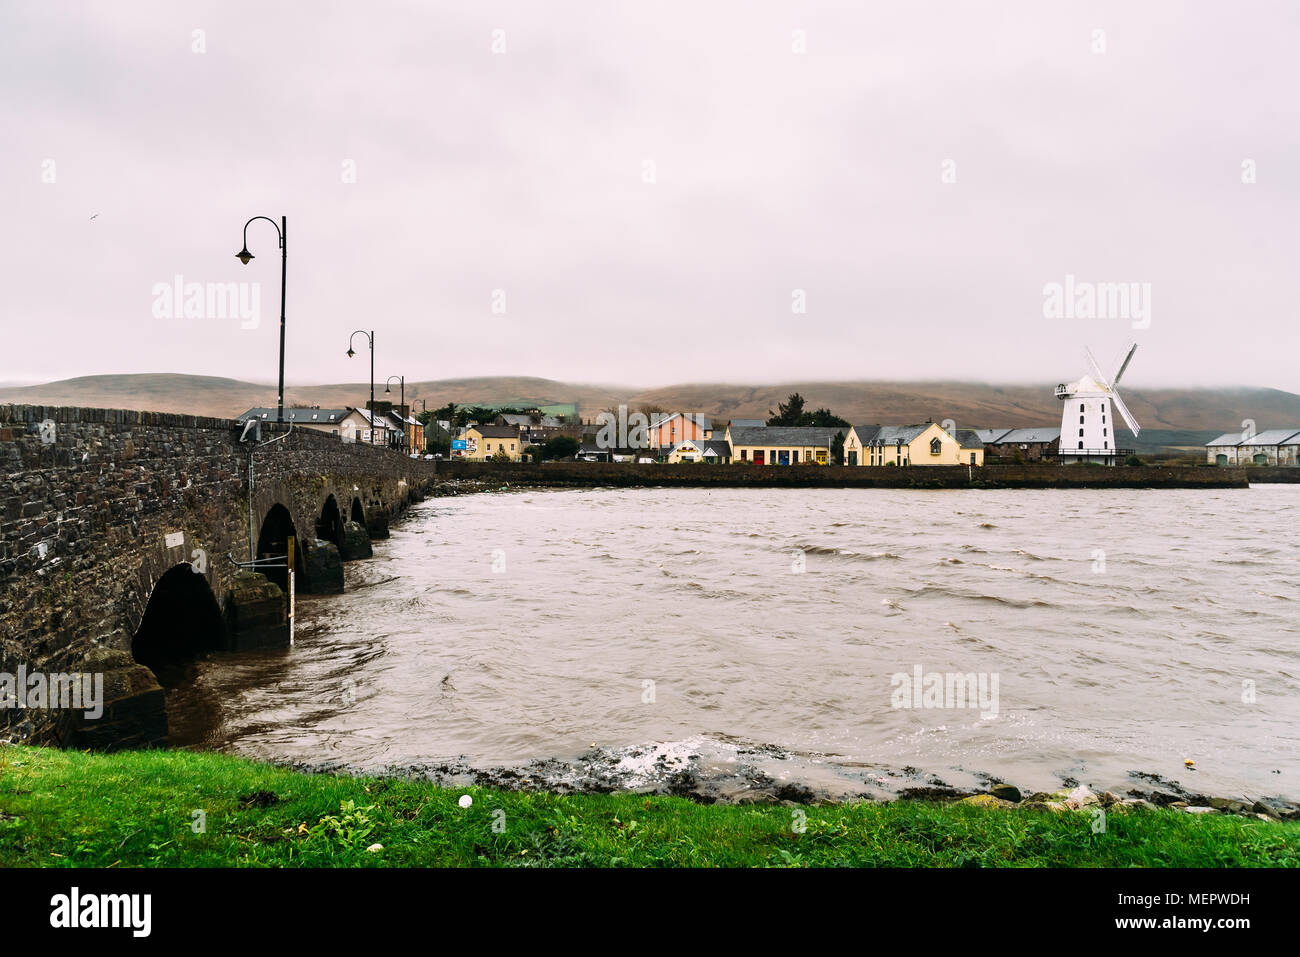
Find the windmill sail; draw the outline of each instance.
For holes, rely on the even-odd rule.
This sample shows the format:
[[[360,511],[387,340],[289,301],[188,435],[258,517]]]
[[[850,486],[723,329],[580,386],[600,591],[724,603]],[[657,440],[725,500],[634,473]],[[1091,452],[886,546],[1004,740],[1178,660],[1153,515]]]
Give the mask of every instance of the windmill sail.
[[[1115,375],[1111,384],[1112,389],[1118,386],[1119,382],[1131,361],[1137,348],[1137,344],[1133,342],[1126,356]]]
[[[1085,355],[1094,379],[1096,383],[1104,389],[1110,389],[1107,381],[1090,349],[1085,346]]]
[[[1135,436],[1139,434],[1140,428],[1135,419],[1117,392],[1112,391],[1111,398],[1112,402],[1119,412]]]

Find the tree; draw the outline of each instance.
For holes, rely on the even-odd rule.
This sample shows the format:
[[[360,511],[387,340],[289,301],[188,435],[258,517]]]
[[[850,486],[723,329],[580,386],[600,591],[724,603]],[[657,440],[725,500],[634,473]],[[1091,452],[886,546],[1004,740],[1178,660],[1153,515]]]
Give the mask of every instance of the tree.
[[[546,441],[542,447],[542,456],[544,460],[556,460],[572,458],[576,455],[579,449],[579,443],[574,437],[563,435],[557,435]]]
[[[811,412],[805,411],[806,400],[798,393],[791,393],[786,402],[779,405],[777,414],[769,413],[768,426],[839,428],[851,428],[851,423],[823,407]]]
[[[787,402],[778,404],[778,412],[774,414],[769,410],[768,426],[798,426],[803,424],[801,420],[804,415],[805,399],[798,393],[793,393],[788,396]]]
[[[828,428],[851,428],[851,423],[844,419],[832,413],[829,409],[820,408],[810,414],[806,413],[803,417],[804,421],[800,421],[800,425]]]
[[[832,460],[835,465],[844,465],[844,455],[845,433],[841,431],[834,436],[831,446],[831,452]]]
[[[512,462],[513,460],[510,454],[503,449],[493,455],[489,460],[490,461],[496,463],[504,464]]]

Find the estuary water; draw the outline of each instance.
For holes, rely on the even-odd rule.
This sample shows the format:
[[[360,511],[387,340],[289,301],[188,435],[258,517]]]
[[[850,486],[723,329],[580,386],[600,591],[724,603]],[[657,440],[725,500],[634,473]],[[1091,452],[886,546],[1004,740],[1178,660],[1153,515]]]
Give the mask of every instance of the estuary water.
[[[743,794],[757,780],[794,783],[833,797],[881,796],[923,786],[968,788],[1003,779],[1028,792],[1079,782],[1120,791],[1153,785],[1227,797],[1300,796],[1300,587],[1294,529],[1300,486],[1267,485],[1238,490],[1092,490],[640,489],[522,490],[432,499],[414,507],[368,560],[348,564],[345,595],[299,598],[297,642],[289,650],[217,656],[195,664],[168,697],[174,743],[282,762],[366,771],[408,768],[444,777],[500,767],[541,786],[661,789],[685,770],[721,781],[722,796]],[[960,701],[946,674],[972,676],[975,701]]]

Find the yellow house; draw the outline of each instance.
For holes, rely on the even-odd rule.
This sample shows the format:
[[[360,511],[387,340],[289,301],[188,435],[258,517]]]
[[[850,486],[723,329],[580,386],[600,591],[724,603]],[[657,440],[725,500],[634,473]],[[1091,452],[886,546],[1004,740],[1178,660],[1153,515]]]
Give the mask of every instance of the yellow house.
[[[972,430],[958,430],[956,439],[935,422],[921,425],[901,426],[854,426],[845,440],[845,464],[850,465],[873,466],[892,465],[906,466],[937,465],[983,465],[983,445]]]
[[[700,462],[716,464],[730,462],[731,450],[725,439],[705,439],[701,438],[676,442],[666,460],[669,464]]]
[[[464,436],[468,444],[464,458],[471,461],[484,461],[504,452],[514,461],[522,461],[522,445],[519,428],[513,426],[503,425],[476,425],[467,429]]]
[[[817,427],[733,426],[728,427],[726,438],[731,448],[731,462],[736,463],[749,463],[761,465],[829,464],[832,443],[836,434],[844,429]]]

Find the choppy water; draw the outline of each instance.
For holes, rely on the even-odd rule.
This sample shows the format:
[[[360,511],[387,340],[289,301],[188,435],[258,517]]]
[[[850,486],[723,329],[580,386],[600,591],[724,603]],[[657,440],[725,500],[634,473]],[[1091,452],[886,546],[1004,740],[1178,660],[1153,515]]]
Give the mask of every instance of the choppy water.
[[[1300,590],[1294,529],[1300,485],[1237,490],[938,491],[733,489],[540,490],[434,499],[416,507],[368,561],[350,564],[344,596],[300,598],[298,644],[288,651],[221,656],[199,663],[168,699],[174,736],[182,743],[269,759],[370,769],[455,761],[478,769],[598,753],[621,768],[627,786],[650,784],[690,758],[719,770],[757,762],[774,776],[848,795],[935,781],[964,788],[993,776],[1033,791],[1071,780],[1121,789],[1147,771],[1209,795],[1300,797]],[[999,678],[996,718],[966,708],[893,708],[891,675],[925,671],[975,673]],[[1242,701],[1246,681],[1254,682],[1255,701]]]

